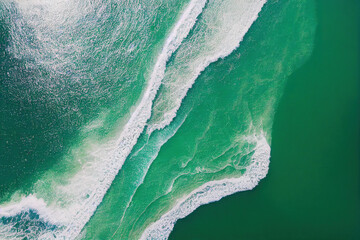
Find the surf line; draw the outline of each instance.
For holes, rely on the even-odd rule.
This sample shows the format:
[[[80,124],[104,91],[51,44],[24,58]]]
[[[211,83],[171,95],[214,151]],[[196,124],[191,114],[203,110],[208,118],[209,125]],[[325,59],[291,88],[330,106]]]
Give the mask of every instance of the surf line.
[[[62,237],[68,239],[72,239],[76,238],[95,211],[97,207],[101,202],[108,189],[127,158],[142,132],[150,116],[154,99],[163,79],[167,62],[171,56],[181,44],[195,24],[205,5],[208,0],[191,0],[170,33],[158,57],[146,89],[139,104],[128,121],[116,142],[116,148],[112,154],[105,161],[101,161],[101,165],[96,169],[97,177],[101,181],[97,181],[96,184],[85,184],[84,190],[71,192],[71,197],[73,204],[66,209],[56,205],[47,205],[44,200],[36,197],[36,193],[24,197],[20,202],[14,203],[0,207],[0,218],[13,216],[32,209],[36,211],[44,221],[61,225],[61,229],[54,234],[58,237]],[[76,182],[77,179],[81,180],[86,173],[92,169],[84,168],[71,179],[69,186],[62,186],[62,189],[71,188],[72,183]],[[85,203],[83,200],[83,192],[89,192],[92,194]],[[48,232],[40,233],[39,239],[48,236]]]

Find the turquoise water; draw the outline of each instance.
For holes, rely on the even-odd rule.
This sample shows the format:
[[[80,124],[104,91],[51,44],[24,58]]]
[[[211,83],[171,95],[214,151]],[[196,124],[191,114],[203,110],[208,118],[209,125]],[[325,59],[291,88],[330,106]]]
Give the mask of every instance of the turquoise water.
[[[250,239],[254,240],[271,239],[275,240],[302,239],[334,239],[360,239],[360,201],[359,148],[360,142],[359,125],[360,121],[359,94],[359,31],[360,1],[317,0],[316,5],[317,25],[313,52],[307,62],[289,76],[284,92],[275,114],[272,135],[270,166],[268,175],[255,190],[235,194],[215,203],[202,206],[189,216],[177,222],[169,239]]]
[[[251,190],[266,176],[269,163],[274,115],[289,75],[304,63],[311,55],[316,27],[314,0],[272,1],[221,0],[153,1],[84,1],[70,0],[42,1],[8,1],[0,3],[1,15],[1,134],[0,237],[4,239],[83,239],[163,239],[168,237],[176,221],[188,215],[198,207],[239,191]]]

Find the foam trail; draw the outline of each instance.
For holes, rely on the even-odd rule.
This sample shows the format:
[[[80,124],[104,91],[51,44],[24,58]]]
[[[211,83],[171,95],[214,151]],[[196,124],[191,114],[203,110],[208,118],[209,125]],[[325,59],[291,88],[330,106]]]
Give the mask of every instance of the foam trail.
[[[252,157],[251,162],[244,174],[238,178],[225,179],[217,181],[212,181],[205,184],[196,189],[186,196],[178,201],[178,202],[170,211],[165,214],[157,221],[146,228],[141,237],[142,240],[158,239],[156,240],[167,239],[171,232],[177,220],[185,217],[191,213],[197,208],[202,205],[217,201],[224,197],[237,192],[250,190],[254,188],[258,183],[262,179],[266,176],[269,168],[270,147],[262,133],[260,136],[252,136],[248,138],[251,141],[256,141],[255,151]]]
[[[0,208],[0,218],[21,213],[30,209],[35,209],[44,221],[62,226],[58,231],[53,233],[56,237],[68,239],[74,239],[91,217],[102,200],[106,192],[135,144],[151,114],[152,103],[158,90],[165,71],[167,61],[188,34],[194,25],[207,0],[192,0],[183,13],[168,37],[157,60],[146,89],[140,102],[131,116],[117,140],[100,147],[93,152],[93,156],[95,160],[89,162],[64,185],[54,185],[53,196],[61,203],[53,202],[44,206],[44,200],[36,197],[36,188],[43,187],[41,181],[35,188],[35,194],[24,198],[18,203],[9,204]],[[45,232],[37,239],[47,238],[49,233]]]
[[[236,0],[224,1],[219,0],[217,1],[209,1],[206,9],[202,14],[202,21],[195,28],[194,34],[182,44],[177,51],[174,61],[167,67],[163,82],[163,88],[154,104],[152,117],[149,124],[148,133],[157,129],[161,129],[168,125],[174,119],[183,99],[200,74],[209,64],[227,56],[237,48],[245,35],[253,23],[257,18],[266,0],[256,0],[252,1],[244,0]]]

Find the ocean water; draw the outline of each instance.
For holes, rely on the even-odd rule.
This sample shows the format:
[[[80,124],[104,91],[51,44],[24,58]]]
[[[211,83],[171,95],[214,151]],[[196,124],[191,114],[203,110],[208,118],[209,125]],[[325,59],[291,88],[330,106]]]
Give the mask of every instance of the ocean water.
[[[308,59],[312,52],[317,23],[314,0],[269,1],[261,0],[130,0],[126,1],[104,0],[53,0],[1,0],[0,5],[0,198],[0,239],[167,239],[177,220],[185,217],[199,207],[234,193],[253,189],[268,173],[274,115],[284,91],[288,77]]]
[[[286,240],[309,240],[322,239],[327,240],[350,239],[360,239],[360,170],[359,166],[360,152],[360,110],[359,106],[360,98],[359,78],[360,54],[359,48],[360,34],[360,2],[356,0],[343,1],[333,0],[319,0],[315,2],[317,24],[313,50],[310,59],[290,75],[274,117],[269,171],[267,176],[254,190],[235,194],[215,203],[202,206],[187,217],[178,221],[168,239],[178,239],[215,240],[219,239]]]

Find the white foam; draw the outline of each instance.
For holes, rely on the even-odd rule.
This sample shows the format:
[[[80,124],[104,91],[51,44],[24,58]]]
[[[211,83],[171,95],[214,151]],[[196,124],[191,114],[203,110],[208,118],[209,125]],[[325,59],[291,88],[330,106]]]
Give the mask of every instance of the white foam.
[[[43,186],[40,180],[35,187],[35,193],[24,198],[18,203],[9,204],[0,208],[0,217],[13,215],[17,213],[31,209],[37,210],[41,218],[48,222],[57,224],[63,227],[62,230],[55,233],[57,238],[73,239],[78,235],[83,227],[94,213],[121,167],[135,144],[151,114],[152,104],[163,77],[168,59],[179,46],[194,25],[207,0],[192,0],[181,16],[167,39],[157,60],[146,89],[141,101],[138,105],[116,141],[98,147],[93,153],[94,160],[83,166],[81,170],[68,180],[62,185],[55,181],[52,185],[53,189],[49,189],[52,193],[54,201],[46,205],[43,199],[36,198],[37,189],[46,188],[47,185]],[[47,237],[49,233],[47,232],[37,238]],[[51,171],[46,178],[51,180]]]
[[[177,220],[185,217],[191,213],[197,208],[202,205],[217,201],[224,197],[237,192],[250,190],[254,188],[267,174],[269,166],[270,151],[270,147],[266,140],[264,135],[250,137],[256,140],[256,147],[249,166],[247,168],[245,174],[244,174],[238,178],[232,178],[208,182],[196,189],[186,196],[179,200],[177,204],[168,212],[165,214],[158,220],[146,228],[141,237],[141,239],[157,239],[155,240],[167,239],[171,232]]]
[[[202,24],[197,28],[197,32],[189,39],[180,46],[174,59],[173,64],[166,69],[163,88],[154,104],[153,111],[153,115],[148,128],[149,133],[157,129],[161,129],[170,124],[181,105],[182,101],[202,71],[208,66],[219,59],[227,56],[237,48],[245,35],[253,23],[257,18],[266,0],[255,0],[251,1],[245,0],[219,0],[210,2],[202,16]]]
[[[16,8],[15,13],[11,15],[14,18],[9,22],[11,26],[10,31],[10,35],[11,41],[9,47],[10,52],[16,57],[22,59],[33,59],[37,64],[58,72],[63,72],[70,69],[74,72],[74,57],[77,54],[70,54],[80,52],[85,45],[82,38],[75,38],[72,34],[75,23],[95,9],[95,5],[99,5],[99,3],[87,1],[67,0],[12,0],[13,4]]]
[[[45,209],[46,209],[46,204],[43,199],[37,199],[34,195],[30,195],[26,197],[23,197],[19,203],[6,206],[6,205],[0,209],[0,216],[6,217],[10,217],[18,214],[24,211],[26,211],[30,209],[38,209],[38,211],[43,215],[47,215],[46,211],[41,211]]]

